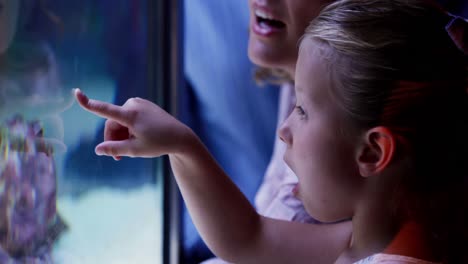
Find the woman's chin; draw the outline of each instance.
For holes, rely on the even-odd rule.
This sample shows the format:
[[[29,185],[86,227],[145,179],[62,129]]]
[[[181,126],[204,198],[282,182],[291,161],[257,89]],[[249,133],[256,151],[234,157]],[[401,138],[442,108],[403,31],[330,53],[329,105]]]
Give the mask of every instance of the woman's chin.
[[[250,51],[250,49],[249,48],[248,56],[251,62],[257,66],[260,67],[267,68],[271,68],[271,62],[268,61],[268,58],[266,58],[257,52]]]
[[[255,65],[266,68],[279,68],[281,69],[285,67],[286,56],[284,52],[281,48],[276,46],[269,43],[264,43],[263,41],[255,39],[254,37],[249,40],[248,50],[248,54],[249,58]]]

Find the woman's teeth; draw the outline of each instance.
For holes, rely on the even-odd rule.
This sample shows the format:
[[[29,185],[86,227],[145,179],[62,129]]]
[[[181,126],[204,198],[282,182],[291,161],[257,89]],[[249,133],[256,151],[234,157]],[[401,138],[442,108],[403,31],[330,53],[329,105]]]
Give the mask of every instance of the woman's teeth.
[[[278,28],[283,28],[285,25],[282,21],[274,19],[274,17],[267,13],[261,10],[257,10],[259,9],[255,10],[255,14],[257,18],[257,23],[262,26],[266,26]]]
[[[255,10],[255,15],[260,18],[266,19],[273,20],[273,17],[268,14],[265,12],[261,10],[257,10],[259,9]]]

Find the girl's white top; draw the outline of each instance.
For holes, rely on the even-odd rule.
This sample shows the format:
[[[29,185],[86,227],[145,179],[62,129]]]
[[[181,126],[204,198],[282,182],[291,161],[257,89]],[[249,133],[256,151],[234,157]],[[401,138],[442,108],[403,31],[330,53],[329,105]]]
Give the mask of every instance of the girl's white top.
[[[439,264],[435,262],[431,262],[423,260],[405,256],[380,253],[379,254],[375,254],[359,261],[358,261],[353,264]]]

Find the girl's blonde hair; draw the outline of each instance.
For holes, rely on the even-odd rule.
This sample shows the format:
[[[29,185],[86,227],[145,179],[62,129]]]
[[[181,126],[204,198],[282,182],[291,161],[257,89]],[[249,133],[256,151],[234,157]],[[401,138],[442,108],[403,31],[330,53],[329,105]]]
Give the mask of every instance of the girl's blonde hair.
[[[359,129],[366,129],[376,126],[387,126],[397,137],[397,158],[411,159],[408,168],[412,173],[411,177],[401,177],[397,192],[390,194],[394,198],[395,214],[400,220],[417,219],[431,232],[434,248],[440,248],[444,262],[457,263],[468,263],[459,252],[461,244],[467,246],[467,218],[466,201],[468,166],[468,107],[466,58],[453,42],[445,28],[451,18],[434,4],[423,0],[340,0],[326,7],[307,29],[302,41],[314,41],[323,52],[334,85],[330,92],[349,120]]]

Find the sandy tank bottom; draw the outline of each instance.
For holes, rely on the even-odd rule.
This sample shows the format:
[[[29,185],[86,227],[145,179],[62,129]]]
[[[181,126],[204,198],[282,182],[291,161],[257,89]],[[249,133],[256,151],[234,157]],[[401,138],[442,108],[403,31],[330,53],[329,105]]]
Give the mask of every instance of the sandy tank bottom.
[[[156,185],[146,185],[140,188],[129,191],[107,188],[96,189],[76,198],[65,196],[59,197],[57,203],[58,211],[69,226],[69,230],[63,234],[56,244],[53,251],[53,257],[56,264],[127,264],[131,263],[146,264],[157,264],[162,263],[162,200],[161,189]]]

